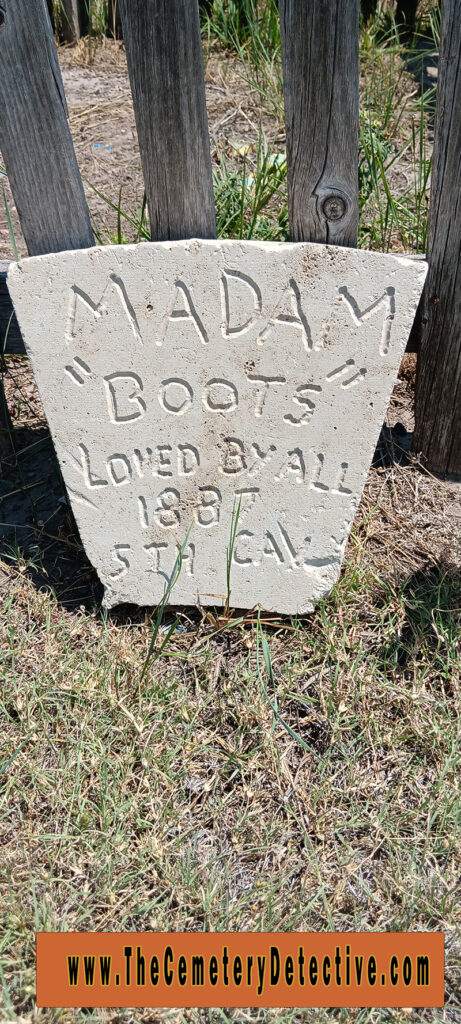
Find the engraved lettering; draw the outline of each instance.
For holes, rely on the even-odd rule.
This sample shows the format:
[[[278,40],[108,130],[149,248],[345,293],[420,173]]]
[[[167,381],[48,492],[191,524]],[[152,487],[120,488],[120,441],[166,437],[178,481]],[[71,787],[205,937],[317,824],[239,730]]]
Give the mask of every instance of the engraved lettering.
[[[238,392],[236,387],[230,382],[224,379],[211,379],[205,386],[202,400],[205,407],[211,411],[230,411],[236,408],[238,404]]]
[[[83,386],[86,377],[91,376],[91,368],[83,360],[76,356],[73,359],[74,366],[69,365],[65,366],[65,371],[78,386]]]
[[[254,534],[247,530],[239,530],[236,535],[233,553],[233,560],[237,565],[253,564],[253,559],[249,553],[249,542],[254,538]]]
[[[265,537],[265,543],[263,549],[263,555],[270,557],[275,557],[276,561],[281,565],[284,561],[283,555],[272,533],[266,530]]]
[[[199,339],[203,344],[207,344],[209,339],[204,326],[196,310],[190,290],[182,280],[175,281],[175,290],[173,294],[169,309],[164,320],[164,326],[163,333],[160,339],[157,343],[161,345],[165,339],[169,323],[176,320],[189,321],[193,326],[197,334]]]
[[[117,372],[104,377],[109,416],[113,423],[125,423],[142,418],[146,411],[146,403],[139,393],[143,391],[143,384],[141,378],[134,372]],[[135,411],[128,411],[130,405],[136,405]]]
[[[227,446],[223,458],[223,465],[219,467],[221,473],[232,474],[238,474],[244,472],[247,467],[244,451],[244,446],[243,442],[235,438],[224,439]]]
[[[174,378],[170,378],[161,382],[158,395],[161,406],[167,411],[175,415],[183,415],[191,407],[193,398],[193,391],[190,385],[185,380]]]
[[[312,417],[315,407],[315,403],[308,397],[309,393],[319,394],[323,389],[317,385],[307,384],[298,386],[292,400],[296,403],[302,406],[307,406],[306,411],[298,418],[291,414],[284,415],[284,421],[294,425],[299,426],[308,421]]]
[[[178,445],[177,457],[178,465],[178,476],[188,476],[195,475],[197,467],[200,467],[200,457],[198,449],[194,446],[189,444]]]
[[[240,501],[240,522],[255,504],[257,496],[260,492],[259,487],[254,487],[250,488],[244,488],[238,489],[234,492]]]
[[[336,480],[334,485],[332,489],[332,494],[343,494],[348,495],[353,494],[351,490],[343,486],[343,485],[348,467],[348,462],[343,462],[340,469]]]
[[[160,574],[168,578],[165,570],[162,570],[161,563],[161,552],[167,550],[170,546],[165,542],[156,542],[144,546],[144,549],[151,559],[151,564],[148,571]],[[195,549],[195,545],[191,543],[185,548],[182,558],[182,567],[181,571],[189,576],[194,576]]]
[[[278,522],[278,526],[283,544],[289,556],[292,568],[298,568],[302,566],[304,562],[304,556],[311,542],[311,537],[305,537],[300,547],[296,549],[286,529],[281,522]]]
[[[113,580],[123,578],[128,572],[130,568],[130,562],[126,554],[131,550],[131,545],[116,544],[112,552],[112,559],[119,564],[118,570],[113,573],[111,573],[109,578]]]
[[[196,520],[203,528],[208,528],[219,524],[222,499],[222,495],[218,489],[213,487],[200,487],[199,490],[200,497],[198,507],[196,513]]]
[[[195,544],[190,543],[184,551],[182,561],[182,570],[189,576],[194,576],[195,548]]]
[[[301,483],[304,482],[305,476],[305,464],[302,451],[298,447],[288,452],[288,456],[287,460],[282,466],[279,472],[275,477],[275,481],[280,481],[290,473],[294,474],[297,483]]]
[[[98,321],[107,314],[110,307],[108,296],[113,291],[121,305],[129,324],[136,342],[142,345],[142,337],[134,310],[129,300],[124,283],[116,274],[111,274],[99,302],[95,303],[87,293],[76,285],[72,286],[70,290],[68,318],[65,338],[66,344],[70,345],[75,341],[78,331],[78,316],[79,308],[82,308],[87,317],[90,313],[90,320]]]
[[[163,491],[157,498],[157,507],[154,513],[154,517],[157,524],[164,529],[175,529],[180,523],[179,503],[180,499],[179,493],[176,489],[172,488]]]
[[[148,545],[144,545],[144,549],[152,559],[152,564],[148,570],[157,573],[160,571],[160,551],[168,548],[168,544],[165,542],[158,542],[156,543],[152,543]]]
[[[142,337],[134,310],[129,300],[124,283],[121,278],[115,274],[111,274],[110,279],[113,285],[114,289],[118,295],[123,309],[130,325],[135,340],[142,345]],[[106,294],[105,292],[100,304],[101,309],[105,311],[104,299]]]
[[[146,500],[144,496],[138,496],[138,508],[140,523],[142,529],[147,529],[149,526],[149,520],[147,508],[147,504]]]
[[[247,373],[248,381],[262,384],[263,388],[258,388],[255,408],[254,412],[256,417],[261,417],[268,393],[270,384],[278,384],[286,383],[286,378],[281,376],[268,377],[262,375],[258,376]]]
[[[229,340],[230,336],[240,336],[249,330],[262,311],[262,297],[260,288],[254,280],[240,271],[225,269],[222,274],[221,280],[222,333],[225,339]],[[253,302],[253,309],[245,321],[237,324],[231,324],[231,292],[234,291],[234,302],[239,294],[241,301],[242,293],[246,290],[250,292],[250,298]],[[242,289],[239,285],[244,285]]]
[[[94,510],[99,511],[96,505],[86,496],[80,492],[78,492],[67,484],[67,490],[70,496],[76,501],[85,505]]]
[[[325,456],[321,453],[316,455],[317,464],[314,471],[310,484],[310,488],[320,491],[328,491],[329,487],[320,481],[320,476],[322,472],[324,466]]]
[[[248,472],[248,477],[255,477],[260,472],[262,467],[268,465],[276,451],[276,446],[271,444],[265,453],[262,449],[256,442],[251,445],[251,449],[255,456],[255,460]]]
[[[99,319],[101,315],[98,303],[93,303],[89,295],[82,290],[77,285],[73,285],[70,289],[68,315],[65,337],[65,341],[67,345],[71,345],[75,343],[77,332],[77,326],[79,303],[83,306],[86,312],[92,314],[95,320]]]
[[[158,445],[155,450],[153,471],[152,471],[154,476],[165,477],[170,477],[174,474],[171,468],[171,455],[172,449],[170,445]]]
[[[258,552],[255,535],[252,531],[244,529],[237,532],[233,560],[238,565],[252,565],[256,568],[260,567],[264,557],[274,559],[280,565],[284,565],[287,571],[303,569],[307,571],[314,560],[308,560],[307,555],[311,542],[311,537],[305,537],[298,547],[294,544],[285,526],[278,520],[276,526],[281,537],[277,537],[273,529],[265,529],[262,535],[262,545]]]
[[[350,495],[352,491],[343,486],[348,466],[347,462],[342,462],[340,468],[337,473],[334,484],[331,488],[326,484],[320,480],[324,467],[325,457],[322,453],[316,454],[316,465],[310,483],[310,487],[315,490],[325,492],[329,492],[336,495]]]
[[[354,365],[354,359],[349,359],[344,363],[326,375],[326,381],[334,380],[338,377],[346,373],[349,367]]]
[[[91,468],[89,451],[85,445],[82,443],[77,447],[80,454],[80,461],[70,453],[69,454],[75,468],[82,474],[85,484],[88,489],[95,489],[107,486],[109,482],[105,479],[99,477],[93,473]]]
[[[341,383],[341,387],[344,389],[348,389],[353,386],[361,380],[365,376],[367,372],[367,368],[361,368],[354,373],[353,376],[349,378]]]
[[[139,449],[135,449],[133,453],[133,461],[136,471],[141,480],[144,476],[144,461],[149,460],[152,455],[152,450],[148,447],[144,456]]]
[[[112,482],[115,486],[119,486],[129,482],[131,480],[132,472],[130,461],[125,455],[119,454],[115,454],[109,458],[106,465],[109,477]]]
[[[326,380],[330,381],[334,380],[338,377],[345,375],[351,367],[355,366],[355,361],[352,359],[348,359],[345,363],[340,366],[326,375]],[[344,390],[350,388],[366,375],[367,371],[366,368],[361,368],[360,370],[356,370],[351,376],[341,382],[341,386]]]
[[[339,288],[339,292],[345,301],[350,312],[355,325],[360,326],[369,319],[379,309],[384,306],[386,312],[384,317],[379,350],[381,356],[387,355],[389,349],[392,324],[395,317],[396,310],[395,295],[395,287],[388,287],[380,298],[362,311],[360,310],[356,300],[348,291],[347,287],[344,286]]]
[[[291,279],[287,288],[286,288],[281,300],[274,310],[266,326],[257,339],[260,345],[264,344],[268,336],[276,324],[295,326],[301,330],[304,348],[308,353],[312,348],[312,337],[310,327],[302,308],[299,288],[295,280]]]

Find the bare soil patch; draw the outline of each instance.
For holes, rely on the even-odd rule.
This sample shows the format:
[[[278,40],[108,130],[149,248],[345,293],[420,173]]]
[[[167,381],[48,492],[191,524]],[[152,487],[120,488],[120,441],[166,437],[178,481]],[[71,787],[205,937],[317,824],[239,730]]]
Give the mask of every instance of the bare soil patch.
[[[76,46],[61,46],[58,51],[69,114],[69,123],[87,200],[95,229],[101,233],[103,241],[108,242],[117,233],[117,213],[99,196],[99,192],[117,206],[119,197],[123,211],[131,212],[142,206],[144,187],[133,107],[123,44],[107,39],[93,53],[89,64],[87,40]],[[246,149],[250,164],[262,128],[268,140],[276,146],[283,147],[285,137],[276,118],[263,111],[258,95],[243,81],[238,61],[232,57],[210,51],[206,61],[206,88],[212,159],[217,162],[219,152],[224,154],[229,167],[242,162],[240,149]],[[26,256],[27,252],[10,188],[6,183],[7,198],[19,256]],[[13,254],[6,214],[3,204],[0,210],[0,259],[12,259]],[[134,239],[135,229],[123,220],[123,229],[129,241]]]

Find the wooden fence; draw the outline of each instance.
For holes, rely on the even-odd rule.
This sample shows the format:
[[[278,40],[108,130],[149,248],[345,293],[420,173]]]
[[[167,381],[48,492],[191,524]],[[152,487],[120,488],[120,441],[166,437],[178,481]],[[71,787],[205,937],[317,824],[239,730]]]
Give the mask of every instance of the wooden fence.
[[[285,99],[290,228],[292,240],[356,246],[358,221],[359,29],[359,0],[279,0]],[[216,236],[215,215],[201,46],[198,0],[118,0],[131,84],[153,240]],[[66,103],[46,0],[0,0],[0,86],[3,100],[0,147],[30,255],[93,245],[89,214],[68,125]],[[457,113],[461,104],[461,0],[443,0],[435,149],[429,232],[430,271],[417,322],[419,341],[415,443],[433,472],[461,474],[460,400],[461,396],[461,126]],[[11,317],[3,270],[0,280],[0,327],[3,333]],[[20,336],[13,318],[8,333],[8,351],[20,350]],[[79,0],[64,0],[71,15]]]

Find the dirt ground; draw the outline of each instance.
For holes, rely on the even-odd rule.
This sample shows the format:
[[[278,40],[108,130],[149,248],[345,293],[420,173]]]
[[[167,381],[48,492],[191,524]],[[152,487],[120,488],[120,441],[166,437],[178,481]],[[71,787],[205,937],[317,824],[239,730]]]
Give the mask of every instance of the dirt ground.
[[[124,50],[121,44],[107,39],[95,51],[89,64],[87,42],[83,41],[77,46],[60,46],[59,56],[69,113],[69,121],[77,158],[94,227],[106,242],[110,240],[110,233],[116,231],[117,214],[97,193],[99,192],[117,205],[121,191],[121,207],[129,213],[142,205],[144,189],[133,107]],[[285,137],[275,117],[262,110],[257,95],[242,81],[233,58],[210,53],[207,59],[205,76],[212,159],[216,160],[217,147],[224,151],[230,167],[239,149],[246,146],[254,147],[262,123],[267,139],[277,147],[284,148]],[[12,248],[5,209],[3,203],[0,209],[0,259],[12,259]],[[11,192],[7,183],[6,192],[19,256],[26,256],[27,252]],[[124,229],[129,240],[134,236],[134,230],[124,221]]]

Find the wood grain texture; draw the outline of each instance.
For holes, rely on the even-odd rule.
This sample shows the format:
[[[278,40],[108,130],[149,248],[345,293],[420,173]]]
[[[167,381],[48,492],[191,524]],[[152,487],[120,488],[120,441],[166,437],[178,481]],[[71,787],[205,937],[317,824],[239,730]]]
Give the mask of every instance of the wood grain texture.
[[[2,114],[0,120],[0,148],[8,175],[26,243],[31,255],[89,246],[94,243],[88,210],[68,124],[66,102],[46,0],[1,0],[0,7],[3,12],[3,22],[0,27],[0,90],[2,97]]]
[[[120,0],[120,8],[150,220],[152,240],[180,239],[192,237],[213,238],[216,234],[215,214],[198,5],[197,0]]]
[[[429,270],[421,306],[420,348],[417,367],[414,450],[423,453],[429,471],[445,474],[461,474],[461,159],[461,120],[459,114],[461,107],[461,0],[445,0],[442,4],[442,30],[439,66],[431,195],[428,236]]]
[[[289,208],[291,237],[293,241],[308,241],[356,247],[357,243],[358,219],[359,66],[358,59],[359,25],[359,0],[279,0],[280,11],[287,148]]]
[[[68,42],[73,42],[80,38],[83,33],[84,19],[84,5],[82,0],[61,0],[62,11],[61,16],[60,27],[63,39]]]

